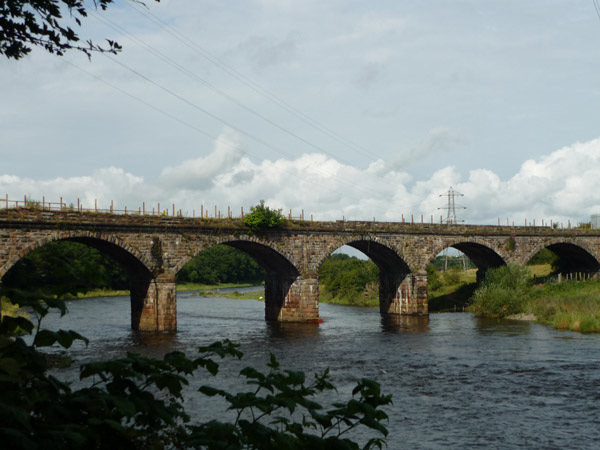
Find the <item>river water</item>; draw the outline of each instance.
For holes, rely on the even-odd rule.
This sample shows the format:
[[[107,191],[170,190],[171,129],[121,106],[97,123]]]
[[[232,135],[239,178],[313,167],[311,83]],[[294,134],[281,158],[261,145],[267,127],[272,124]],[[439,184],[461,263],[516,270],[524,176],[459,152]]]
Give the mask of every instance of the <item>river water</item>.
[[[347,396],[357,379],[367,377],[380,381],[384,392],[393,394],[393,404],[388,410],[389,448],[467,448],[480,447],[503,448],[600,448],[600,336],[557,331],[545,326],[529,322],[479,320],[466,313],[433,314],[428,318],[403,317],[396,320],[383,320],[377,309],[320,304],[320,314],[325,320],[320,324],[269,324],[264,321],[264,302],[195,296],[190,293],[178,293],[178,333],[170,335],[141,335],[130,331],[129,297],[85,299],[69,302],[69,314],[61,319],[56,316],[49,317],[44,326],[53,329],[60,327],[79,331],[91,339],[90,347],[77,346],[72,350],[77,362],[119,357],[129,350],[158,357],[170,350],[183,350],[192,356],[197,347],[226,337],[239,343],[245,355],[242,362],[227,360],[223,363],[218,383],[229,389],[240,388],[239,370],[247,365],[263,368],[272,351],[285,368],[303,370],[309,374],[329,367],[334,381],[342,396]],[[216,379],[202,375],[194,380],[186,395],[186,407],[197,420],[212,419],[219,408],[194,391],[202,384],[216,384]]]

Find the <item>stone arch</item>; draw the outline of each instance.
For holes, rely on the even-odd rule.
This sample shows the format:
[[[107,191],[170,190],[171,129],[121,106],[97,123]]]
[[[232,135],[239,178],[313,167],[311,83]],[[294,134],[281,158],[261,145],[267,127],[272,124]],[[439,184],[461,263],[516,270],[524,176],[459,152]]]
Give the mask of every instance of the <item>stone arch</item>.
[[[313,263],[317,272],[325,260],[336,250],[345,245],[350,246],[360,251],[369,257],[379,267],[387,267],[401,269],[406,273],[416,272],[417,268],[402,254],[392,242],[378,236],[366,235],[349,235],[328,244],[318,260]]]
[[[216,245],[227,245],[242,251],[254,258],[267,272],[271,271],[291,275],[298,276],[301,271],[293,261],[292,256],[283,249],[279,248],[269,241],[264,240],[254,236],[224,236],[204,242],[191,250],[186,257],[180,259],[173,269],[175,274],[179,272],[190,260],[203,251]]]
[[[428,262],[432,260],[436,256],[445,249],[451,247],[457,249],[463,253],[474,263],[477,268],[477,282],[481,281],[485,275],[486,271],[491,268],[496,268],[505,265],[508,258],[502,255],[502,251],[494,248],[490,245],[490,241],[483,241],[479,239],[459,239],[457,240],[447,240],[436,247]]]
[[[547,248],[556,254],[561,260],[564,266],[565,273],[584,272],[600,272],[600,263],[595,251],[583,242],[572,239],[555,238],[550,240],[546,240],[542,243],[526,254],[520,262],[524,264],[530,261],[532,257],[542,249]]]
[[[100,251],[108,254],[119,262],[133,266],[142,271],[147,271],[149,274],[152,270],[152,265],[143,254],[126,242],[111,234],[106,235],[98,233],[84,232],[68,232],[60,233],[53,232],[45,237],[32,241],[18,252],[19,253],[10,257],[0,269],[0,279],[16,264],[27,255],[39,248],[52,242],[63,241],[69,241],[78,242],[93,247]]]
[[[339,239],[328,246],[317,266],[317,270],[328,256],[343,245],[348,245],[362,252],[370,258],[379,268],[379,297],[380,313],[385,314],[427,314],[426,273],[414,270],[392,243],[377,236],[365,235],[358,236],[354,235]]]
[[[147,258],[136,249],[115,235],[90,232],[54,232],[44,237],[36,240],[27,245],[16,255],[10,258],[0,270],[0,279],[19,261],[33,251],[52,242],[66,241],[75,242],[89,246],[110,256],[122,266],[129,276],[129,282],[131,305],[131,327],[136,330],[144,327],[141,323],[150,284],[153,277],[153,268]]]
[[[254,236],[226,236],[206,242],[195,248],[193,252],[177,264],[175,268],[177,272],[195,256],[202,251],[216,245],[226,245],[242,251],[250,256],[266,271],[265,284],[265,318],[269,321],[295,321],[316,320],[318,316],[318,285],[316,279],[307,279],[303,278],[301,271],[291,260],[290,255],[278,248],[269,241],[263,240]]]

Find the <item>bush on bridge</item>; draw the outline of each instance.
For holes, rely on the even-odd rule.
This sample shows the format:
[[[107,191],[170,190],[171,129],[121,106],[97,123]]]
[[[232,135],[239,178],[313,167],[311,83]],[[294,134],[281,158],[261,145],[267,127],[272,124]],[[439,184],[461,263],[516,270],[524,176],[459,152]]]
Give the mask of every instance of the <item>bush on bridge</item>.
[[[251,213],[246,215],[244,218],[244,224],[250,228],[251,232],[255,232],[279,227],[284,225],[286,223],[286,219],[281,212],[281,209],[278,210],[272,209],[265,205],[264,200],[261,200],[259,205],[251,207]]]

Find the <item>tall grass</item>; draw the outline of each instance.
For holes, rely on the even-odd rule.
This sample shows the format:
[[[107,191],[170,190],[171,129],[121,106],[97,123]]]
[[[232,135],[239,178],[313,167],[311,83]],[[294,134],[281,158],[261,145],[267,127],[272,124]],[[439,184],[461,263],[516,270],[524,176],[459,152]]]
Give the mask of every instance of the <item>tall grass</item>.
[[[585,333],[590,332],[600,332],[600,281],[596,280],[582,282],[566,282],[559,284],[549,284],[534,288],[533,293],[534,298],[529,305],[529,311],[535,315],[538,321],[551,325],[555,328]]]

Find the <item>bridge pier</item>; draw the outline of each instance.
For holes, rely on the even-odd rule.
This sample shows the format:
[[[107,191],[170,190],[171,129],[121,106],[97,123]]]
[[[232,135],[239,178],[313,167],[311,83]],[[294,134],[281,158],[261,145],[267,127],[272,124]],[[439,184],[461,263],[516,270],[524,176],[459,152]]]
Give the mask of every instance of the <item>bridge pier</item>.
[[[318,301],[318,278],[305,278],[301,276],[293,277],[277,275],[268,275],[265,281],[265,319],[269,321],[292,322],[312,322],[317,321],[319,316]]]
[[[383,274],[380,275],[380,312],[383,314],[406,315],[428,315],[427,274],[423,269],[415,274],[411,273],[407,274],[400,283],[390,276]]]
[[[133,279],[130,291],[131,298],[132,322],[132,329],[141,331],[162,332],[169,332],[176,331],[177,326],[176,305],[176,290],[175,275],[162,273],[153,279],[143,278],[141,277]]]

